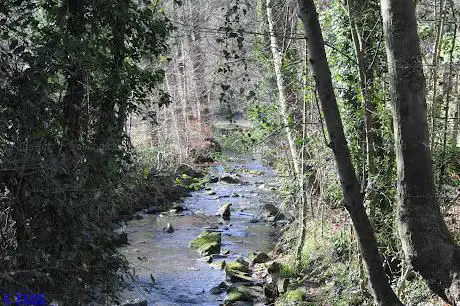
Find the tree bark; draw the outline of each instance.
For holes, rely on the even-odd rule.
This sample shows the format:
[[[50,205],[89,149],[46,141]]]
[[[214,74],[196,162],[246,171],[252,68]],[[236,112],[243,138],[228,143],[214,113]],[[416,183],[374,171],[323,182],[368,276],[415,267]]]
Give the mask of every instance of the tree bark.
[[[80,140],[80,119],[81,109],[85,93],[84,82],[84,73],[81,66],[76,60],[77,55],[72,52],[67,50],[67,54],[71,62],[67,74],[67,88],[66,93],[63,99],[64,135],[64,141],[70,145],[74,145]],[[67,27],[70,35],[75,41],[81,40],[85,29],[84,10],[84,1],[69,1],[68,6],[68,12],[69,14]]]
[[[360,191],[360,187],[351,158],[350,153],[344,133],[343,126],[333,88],[331,75],[325,52],[324,42],[315,5],[313,0],[298,0],[300,11],[300,17],[303,21],[307,42],[309,58],[325,119],[330,140],[330,145],[334,154],[342,188],[345,206],[351,217],[356,233],[363,258],[366,263],[370,281],[378,305],[402,305],[389,283],[384,271],[376,240],[368,217],[363,204],[363,195]]]
[[[349,19],[350,25],[350,31],[356,56],[356,61],[358,65],[359,76],[360,94],[362,100],[364,117],[365,147],[365,157],[366,167],[363,167],[362,183],[362,191],[366,194],[371,193],[372,187],[369,178],[376,175],[377,171],[374,160],[376,155],[375,148],[375,130],[376,120],[374,116],[376,106],[373,102],[371,93],[373,85],[373,68],[368,66],[371,65],[373,55],[367,52],[371,46],[370,37],[373,37],[372,30],[367,33],[365,27],[365,18],[373,18],[373,9],[368,1],[358,0],[347,0],[345,9]],[[373,212],[372,205],[369,205],[371,209],[371,217]],[[368,195],[367,199],[372,199]],[[366,40],[363,36],[367,37]]]
[[[447,165],[448,161],[447,154],[448,143],[447,142],[448,134],[449,118],[449,114],[451,94],[453,90],[453,85],[454,65],[453,63],[455,47],[456,47],[457,33],[457,24],[454,24],[453,35],[451,42],[451,47],[449,53],[449,69],[447,75],[447,82],[444,82],[444,90],[443,90],[445,97],[444,113],[443,132],[443,139],[442,152],[440,160],[441,164],[440,168],[438,188],[439,192],[442,192],[443,185],[447,170]],[[455,18],[455,12],[452,8],[452,12]]]
[[[292,128],[290,125],[288,117],[289,116],[287,107],[287,103],[285,89],[285,85],[281,69],[282,65],[282,58],[277,41],[275,34],[274,27],[274,23],[272,11],[272,0],[267,0],[267,5],[266,10],[269,27],[270,38],[272,55],[273,55],[273,63],[277,82],[279,101],[280,109],[283,122],[285,126],[286,137],[287,137],[295,174],[297,179],[299,178],[300,172],[299,158],[294,139]]]
[[[432,130],[431,141],[431,150],[434,150],[436,145],[436,135],[437,125],[436,121],[439,114],[438,103],[438,93],[437,89],[438,83],[438,66],[440,54],[440,46],[442,42],[445,19],[444,8],[444,0],[440,0],[439,17],[439,21],[437,20],[436,0],[434,9],[435,11],[436,29],[436,33],[432,64],[433,82],[433,93],[431,109],[431,125]]]
[[[398,180],[398,193],[397,216],[400,237],[405,255],[416,271],[420,273],[427,282],[430,288],[447,302],[457,305],[460,303],[460,251],[449,233],[446,225],[443,220],[436,197],[427,120],[425,79],[423,73],[422,60],[417,27],[414,2],[410,0],[382,0],[381,6],[386,44],[389,76],[391,103],[392,101]]]

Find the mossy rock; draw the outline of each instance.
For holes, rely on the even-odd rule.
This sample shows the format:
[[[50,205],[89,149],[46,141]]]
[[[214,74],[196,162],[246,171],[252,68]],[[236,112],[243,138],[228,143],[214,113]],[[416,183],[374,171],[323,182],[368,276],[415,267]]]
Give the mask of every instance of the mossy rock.
[[[289,290],[280,296],[280,297],[276,303],[276,305],[305,305],[305,302],[307,302],[307,296],[306,292],[304,288],[298,288],[294,290]]]
[[[249,274],[249,265],[241,262],[235,261],[236,262],[231,262],[227,263],[225,267],[225,271],[228,277],[230,278],[231,282],[238,282],[242,281],[245,282],[249,281],[249,282],[253,281],[252,277]]]
[[[269,256],[265,253],[261,252],[260,253],[256,252],[252,252],[249,256],[248,258],[251,264],[254,264],[265,263],[271,260]]]
[[[251,297],[245,293],[237,290],[233,290],[235,291],[230,291],[227,295],[226,299],[225,300],[228,304],[228,302],[247,301],[251,301]]]
[[[226,271],[230,271],[229,270],[240,272],[247,273],[249,272],[249,267],[243,263],[234,261],[235,262],[228,262],[226,265]]]
[[[225,176],[220,177],[219,181],[224,182],[230,184],[239,184],[241,181],[237,178],[233,176],[229,175],[225,175]]]
[[[211,243],[216,243],[221,244],[221,233],[217,232],[212,232],[204,231],[195,239],[190,243],[190,246],[197,249],[203,246],[204,245]]]
[[[204,256],[208,256],[214,254],[219,254],[221,246],[221,233],[213,232],[208,232],[206,231],[201,233],[198,237],[191,242],[190,245],[192,248],[196,248],[199,253]]]
[[[203,245],[196,250],[203,256],[208,256],[214,254],[219,254],[220,252],[220,243],[215,242],[211,242]]]

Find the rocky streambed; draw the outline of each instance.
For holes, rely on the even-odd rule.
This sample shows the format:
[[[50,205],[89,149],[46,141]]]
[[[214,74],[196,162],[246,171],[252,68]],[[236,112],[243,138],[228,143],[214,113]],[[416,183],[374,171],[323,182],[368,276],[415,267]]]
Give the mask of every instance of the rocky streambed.
[[[206,185],[206,189],[193,192],[175,207],[173,211],[154,214],[138,213],[137,218],[127,223],[123,230],[127,234],[129,244],[118,249],[126,256],[132,268],[132,277],[127,283],[121,295],[124,301],[138,301],[130,305],[153,305],[157,306],[178,305],[265,305],[277,289],[277,280],[271,280],[271,284],[266,284],[272,270],[276,270],[276,264],[270,264],[270,258],[265,254],[272,250],[280,227],[287,221],[277,210],[278,202],[276,173],[258,159],[234,159],[217,166],[212,167],[210,175],[214,178]]]

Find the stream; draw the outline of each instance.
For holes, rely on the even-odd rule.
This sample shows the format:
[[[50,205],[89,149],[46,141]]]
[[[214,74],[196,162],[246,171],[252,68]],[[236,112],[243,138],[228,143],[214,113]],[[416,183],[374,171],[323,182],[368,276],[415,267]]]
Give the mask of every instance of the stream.
[[[222,232],[222,250],[228,250],[229,254],[225,258],[213,260],[213,264],[219,260],[231,261],[241,256],[246,257],[252,251],[268,252],[272,249],[277,233],[276,227],[266,222],[254,222],[260,215],[260,208],[265,204],[278,202],[276,191],[278,187],[275,172],[260,159],[231,157],[229,161],[213,166],[210,171],[211,176],[222,177],[228,175],[237,176],[241,183],[232,184],[221,182],[209,184],[207,189],[193,192],[179,204],[187,209],[179,215],[160,214],[156,215],[142,214],[143,219],[129,221],[123,230],[128,234],[129,244],[119,249],[126,257],[134,271],[134,276],[122,293],[122,300],[146,300],[149,305],[161,306],[178,305],[192,305],[215,306],[223,303],[226,294],[212,295],[209,290],[225,280],[225,272],[201,260],[200,254],[189,246],[190,242],[210,226]],[[224,203],[231,203],[231,217],[228,222],[214,215]],[[175,232],[169,233],[162,231],[169,222],[173,227]]]

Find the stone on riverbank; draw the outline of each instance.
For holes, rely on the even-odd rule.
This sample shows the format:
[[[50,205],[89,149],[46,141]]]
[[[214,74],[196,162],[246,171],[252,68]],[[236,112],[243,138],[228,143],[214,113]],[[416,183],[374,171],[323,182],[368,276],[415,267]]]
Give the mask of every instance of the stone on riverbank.
[[[256,264],[265,263],[271,260],[269,256],[265,253],[261,252],[252,252],[248,258],[251,265]]]
[[[286,292],[289,285],[289,279],[283,278],[281,278],[277,280],[277,289],[279,293],[283,293]]]
[[[222,216],[221,217],[225,220],[230,220],[231,211],[230,210],[231,203],[225,203],[218,211],[216,215]]]
[[[285,217],[275,205],[271,204],[266,204],[262,207],[262,211],[261,213],[265,220],[272,222],[280,220],[285,218]]]
[[[252,282],[253,278],[249,275],[250,270],[249,267],[249,263],[245,262],[244,260],[238,259],[237,260],[237,261],[232,262],[228,262],[225,267],[225,270],[226,274],[229,278],[232,283],[239,282]]]
[[[214,243],[209,243],[204,245],[197,249],[198,252],[203,256],[207,256],[220,253],[220,244],[213,242]]]
[[[179,204],[174,204],[172,208],[172,210],[174,210],[176,212],[182,212],[188,209],[185,208],[185,207]]]
[[[243,301],[251,301],[251,297],[242,292],[235,290],[236,291],[232,291],[228,292],[228,294],[225,300],[225,304],[223,305],[231,305],[232,302]]]
[[[112,240],[112,244],[116,247],[119,247],[128,244],[128,238],[127,233],[122,232],[124,233],[115,234],[115,236]]]
[[[163,232],[164,231],[168,233],[173,233],[174,231],[174,230],[173,226],[169,223],[167,223],[166,227],[163,228]]]
[[[236,184],[240,183],[240,180],[237,178],[233,176],[229,175],[224,175],[226,176],[222,176],[219,180],[222,182],[224,182],[230,184]]]

